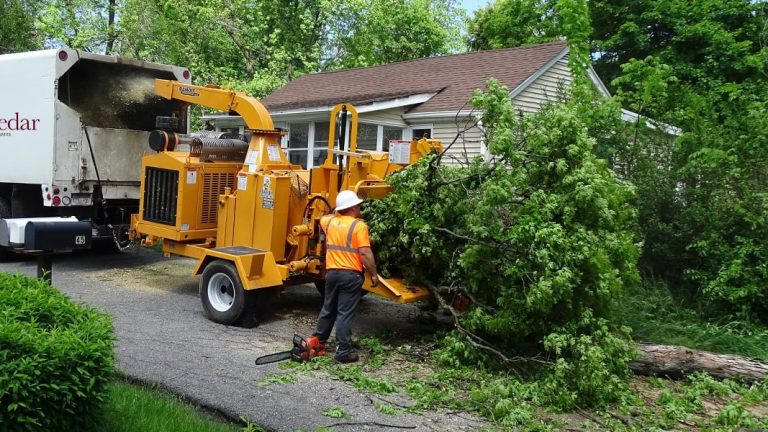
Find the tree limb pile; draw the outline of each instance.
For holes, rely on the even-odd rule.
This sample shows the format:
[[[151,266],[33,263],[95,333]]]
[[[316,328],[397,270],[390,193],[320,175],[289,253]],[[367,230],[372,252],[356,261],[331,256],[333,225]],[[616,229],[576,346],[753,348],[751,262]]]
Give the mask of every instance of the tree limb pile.
[[[768,362],[748,358],[736,355],[720,354],[692,349],[682,346],[662,345],[638,343],[635,347],[641,355],[638,359],[630,363],[630,368],[635,374],[650,376],[658,376],[679,379],[695,372],[704,372],[717,379],[731,379],[747,383],[760,382],[768,376]],[[446,310],[450,311],[454,319],[454,326],[472,346],[497,356],[511,367],[515,363],[527,362],[550,363],[537,357],[517,357],[509,358],[485,340],[465,329],[461,324],[457,312],[442,298],[435,286],[430,286],[441,307]]]
[[[731,379],[747,383],[759,382],[768,377],[768,362],[748,358],[736,355],[722,354],[696,350],[681,346],[649,344],[639,343],[635,345],[641,356],[630,364],[630,368],[635,374],[650,376],[658,376],[679,379],[695,372],[704,372],[718,379]],[[454,318],[454,326],[459,332],[473,347],[487,352],[496,356],[506,363],[517,373],[513,365],[517,363],[534,362],[544,364],[552,363],[540,357],[508,357],[490,343],[462,326],[457,312],[441,295],[445,292],[434,286],[429,286],[439,304],[444,310],[448,310]]]
[[[644,344],[637,344],[637,348],[641,354],[640,358],[630,364],[630,368],[637,374],[661,376],[676,379],[694,372],[705,372],[714,377],[722,379],[727,378],[749,383],[762,381],[768,374],[768,363],[735,355],[718,354],[704,351],[695,350],[680,346]]]

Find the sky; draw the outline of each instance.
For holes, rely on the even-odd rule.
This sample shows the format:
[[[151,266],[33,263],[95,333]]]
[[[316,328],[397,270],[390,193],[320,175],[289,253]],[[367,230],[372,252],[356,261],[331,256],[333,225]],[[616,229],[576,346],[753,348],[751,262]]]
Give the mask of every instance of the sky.
[[[470,16],[472,16],[474,11],[486,5],[490,0],[461,0],[460,3],[463,8],[467,10]]]

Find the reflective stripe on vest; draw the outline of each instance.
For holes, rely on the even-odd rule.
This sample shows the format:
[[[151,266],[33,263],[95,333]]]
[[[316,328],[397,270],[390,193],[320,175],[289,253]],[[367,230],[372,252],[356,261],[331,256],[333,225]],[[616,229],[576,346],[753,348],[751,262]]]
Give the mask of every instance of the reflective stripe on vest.
[[[326,237],[326,244],[327,250],[331,250],[344,252],[355,253],[355,254],[359,253],[359,248],[352,248],[352,241],[354,233],[354,230],[359,221],[358,219],[354,220],[350,226],[347,233],[346,242],[345,246],[329,244],[328,230],[334,217],[330,217],[325,227]]]

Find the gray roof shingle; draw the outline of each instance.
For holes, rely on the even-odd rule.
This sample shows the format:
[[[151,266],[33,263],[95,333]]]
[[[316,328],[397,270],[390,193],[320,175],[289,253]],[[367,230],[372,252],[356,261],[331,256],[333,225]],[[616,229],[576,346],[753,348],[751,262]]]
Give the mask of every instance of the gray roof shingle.
[[[494,77],[512,90],[541,68],[566,48],[564,40],[551,43],[504,49],[473,52],[437,57],[431,57],[365,68],[359,68],[304,75],[277,90],[261,101],[270,111],[276,111],[333,105],[343,102],[361,105],[426,93],[438,93],[433,97],[408,112],[428,112],[455,111],[463,108],[475,89],[482,89],[489,78]]]

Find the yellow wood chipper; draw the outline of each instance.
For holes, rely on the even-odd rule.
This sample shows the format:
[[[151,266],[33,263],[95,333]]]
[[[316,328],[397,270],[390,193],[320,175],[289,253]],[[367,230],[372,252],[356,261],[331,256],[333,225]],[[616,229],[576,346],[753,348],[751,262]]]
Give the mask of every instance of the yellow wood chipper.
[[[259,290],[322,281],[324,274],[324,240],[319,224],[320,217],[333,211],[333,204],[339,191],[351,188],[363,199],[381,198],[392,190],[383,180],[387,175],[415,162],[430,152],[442,150],[439,140],[417,139],[397,148],[397,154],[356,150],[357,112],[350,104],[337,105],[331,112],[327,158],[321,166],[308,170],[289,162],[279,144],[283,131],[275,129],[270,115],[261,103],[243,93],[224,90],[213,86],[196,86],[175,81],[155,80],[155,91],[160,97],[239,114],[245,122],[248,137],[227,137],[211,132],[183,135],[165,129],[150,133],[149,146],[157,153],[145,155],[142,160],[140,212],[132,216],[131,235],[149,245],[159,241],[166,256],[173,254],[198,259],[193,273],[200,275],[199,292],[208,319],[225,324],[254,325]],[[423,300],[431,294],[423,288],[407,285],[400,280],[381,278],[378,286],[372,288],[368,276],[363,289],[401,303]]]

